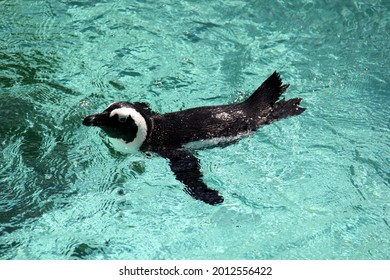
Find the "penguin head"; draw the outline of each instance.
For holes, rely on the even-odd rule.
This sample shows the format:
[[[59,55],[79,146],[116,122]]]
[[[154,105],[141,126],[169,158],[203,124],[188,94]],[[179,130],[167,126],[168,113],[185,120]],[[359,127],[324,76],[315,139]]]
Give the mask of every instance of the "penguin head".
[[[88,126],[98,126],[112,139],[118,140],[132,150],[139,149],[145,140],[147,135],[147,126],[146,121],[142,114],[138,111],[134,105],[128,102],[114,102],[107,107],[103,112],[88,116],[83,121],[83,125]]]

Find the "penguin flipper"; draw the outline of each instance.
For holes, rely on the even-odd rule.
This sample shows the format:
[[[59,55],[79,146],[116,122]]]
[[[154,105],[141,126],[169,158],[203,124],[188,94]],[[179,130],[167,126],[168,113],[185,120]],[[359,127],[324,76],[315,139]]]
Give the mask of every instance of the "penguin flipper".
[[[171,169],[174,173],[177,179],[185,185],[185,192],[192,196],[194,198],[202,201],[208,204],[213,205],[219,204],[223,202],[223,196],[219,195],[218,191],[210,189],[202,180],[203,175],[200,170],[200,165],[198,159],[192,154],[186,150],[177,150],[173,149],[171,150],[163,150],[156,152],[161,156],[169,160]]]

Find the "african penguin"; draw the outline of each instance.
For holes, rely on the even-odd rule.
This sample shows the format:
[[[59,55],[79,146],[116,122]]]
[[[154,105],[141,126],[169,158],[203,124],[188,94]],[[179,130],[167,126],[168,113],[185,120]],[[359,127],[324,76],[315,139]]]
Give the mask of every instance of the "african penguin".
[[[193,154],[188,145],[193,142],[208,141],[217,145],[234,143],[244,136],[249,134],[262,126],[284,118],[301,114],[306,109],[299,106],[302,98],[295,98],[288,100],[278,98],[285,92],[289,85],[283,83],[278,73],[274,72],[248,99],[240,103],[216,106],[199,107],[171,113],[159,114],[151,110],[146,103],[113,102],[101,113],[88,116],[83,120],[83,125],[90,126],[97,126],[104,130],[120,151],[130,152],[138,150],[156,153],[169,160],[170,167],[177,179],[185,185],[185,191],[193,197],[211,205],[221,204],[224,199],[217,191],[209,188],[202,180],[199,161]]]

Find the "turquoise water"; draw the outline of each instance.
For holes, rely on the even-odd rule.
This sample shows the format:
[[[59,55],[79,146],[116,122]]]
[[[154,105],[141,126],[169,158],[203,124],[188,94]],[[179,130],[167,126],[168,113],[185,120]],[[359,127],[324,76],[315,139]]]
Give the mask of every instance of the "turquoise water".
[[[390,1],[273,1],[136,1],[54,1],[2,0],[0,5],[0,139],[2,154],[0,161],[0,259],[390,259],[390,154],[389,81]],[[225,204],[213,207],[195,200],[183,192],[164,159],[141,154],[123,155],[112,150],[102,132],[80,125],[84,116],[101,111],[114,100],[147,101],[155,111],[167,112],[198,106],[237,102],[245,98],[274,70],[279,70],[285,82],[291,85],[285,97],[303,97],[302,106],[308,108],[301,116],[284,120],[263,128],[253,135],[231,146],[198,151],[205,182],[225,196]]]

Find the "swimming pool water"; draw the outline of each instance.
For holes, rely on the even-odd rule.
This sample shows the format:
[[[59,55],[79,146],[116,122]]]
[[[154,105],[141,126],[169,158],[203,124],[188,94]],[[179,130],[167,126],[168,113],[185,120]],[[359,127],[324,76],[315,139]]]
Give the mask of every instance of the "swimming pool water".
[[[2,154],[0,161],[0,259],[390,259],[390,185],[389,50],[389,1],[273,1],[146,1],[41,1],[3,0],[0,5],[0,139]],[[164,159],[143,154],[123,155],[112,150],[102,132],[80,125],[85,116],[103,109],[112,102],[121,100],[149,102],[153,109],[162,113],[198,106],[238,102],[248,96],[274,70],[280,71],[283,80],[291,85],[285,97],[303,97],[304,114],[264,127],[251,136],[231,146],[198,151],[205,182],[225,196],[224,204],[213,207],[193,199],[182,191],[182,185],[176,180]]]

